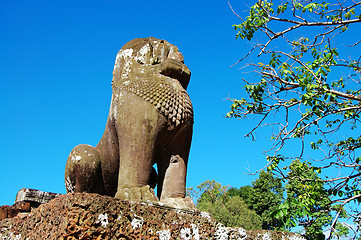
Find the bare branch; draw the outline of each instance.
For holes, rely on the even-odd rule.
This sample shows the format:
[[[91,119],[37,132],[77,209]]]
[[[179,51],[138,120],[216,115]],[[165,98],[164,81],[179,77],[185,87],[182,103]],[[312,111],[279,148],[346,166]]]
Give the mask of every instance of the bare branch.
[[[328,238],[329,239],[333,238],[332,237],[333,232],[335,231],[335,227],[340,214],[342,210],[342,208],[340,208],[340,209],[337,213],[331,226],[331,229],[330,234]],[[343,202],[342,207],[344,207],[347,203],[356,199],[360,197],[361,197],[361,194],[357,195],[353,197],[347,199]]]

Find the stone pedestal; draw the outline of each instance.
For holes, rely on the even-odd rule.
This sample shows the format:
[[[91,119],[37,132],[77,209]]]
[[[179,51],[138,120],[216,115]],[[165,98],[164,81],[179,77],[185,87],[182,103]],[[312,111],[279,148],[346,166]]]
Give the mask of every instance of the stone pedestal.
[[[210,217],[208,213],[195,210],[186,210],[179,208],[172,208],[156,202],[141,202],[125,201],[97,194],[81,193],[71,193],[65,195],[61,195],[47,203],[41,204],[38,208],[32,209],[31,213],[21,215],[0,221],[0,238],[9,239],[159,239],[163,240],[170,239],[286,239],[300,240],[304,238],[296,234],[267,231],[247,231],[241,228],[226,228]]]

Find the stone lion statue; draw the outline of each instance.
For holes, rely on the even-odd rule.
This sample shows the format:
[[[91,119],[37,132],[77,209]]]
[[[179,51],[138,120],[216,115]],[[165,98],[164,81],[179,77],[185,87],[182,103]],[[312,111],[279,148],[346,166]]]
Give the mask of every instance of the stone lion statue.
[[[179,52],[178,48],[166,41],[151,37],[135,39],[125,44],[117,54],[113,72],[111,105],[104,133],[98,145],[94,147],[83,144],[76,146],[71,152],[67,160],[65,171],[65,183],[67,192],[89,192],[112,196],[122,199],[157,200],[165,201],[169,199],[174,202],[184,202],[189,206],[189,199],[185,198],[186,175],[188,158],[191,144],[193,123],[193,108],[189,97],[186,91],[191,75],[190,71],[184,63],[183,55]],[[154,189],[157,184],[157,198],[154,193]],[[158,174],[153,167],[156,163]]]

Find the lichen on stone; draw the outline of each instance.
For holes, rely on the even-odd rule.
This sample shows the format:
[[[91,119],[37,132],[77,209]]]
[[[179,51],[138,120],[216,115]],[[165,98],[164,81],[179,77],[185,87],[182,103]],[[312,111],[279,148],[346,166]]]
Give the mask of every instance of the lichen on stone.
[[[12,232],[8,232],[6,233],[0,233],[0,239],[3,240],[20,240],[22,239],[21,234],[15,234]]]
[[[180,238],[186,240],[191,240],[192,238],[192,236],[191,229],[187,227],[186,228],[182,228],[180,231]]]
[[[200,212],[202,213],[200,213],[202,217],[206,218],[210,218],[210,214],[206,212],[202,211]]]
[[[98,223],[100,222],[103,227],[105,227],[109,224],[108,217],[107,213],[103,214],[99,214],[98,219],[97,223],[98,221]]]
[[[163,230],[157,231],[157,233],[159,236],[159,240],[168,240],[172,237],[171,236],[169,229],[165,229],[167,230]]]
[[[271,237],[270,233],[268,232],[264,232],[266,233],[262,234],[262,240],[272,240]]]
[[[131,223],[131,225],[133,229],[140,228],[141,228],[144,222],[144,219],[142,217],[135,215],[134,216],[134,217]]]
[[[71,192],[70,193],[74,192],[75,187],[72,183],[69,177],[67,177],[65,181],[65,184],[67,192]]]
[[[237,239],[242,240],[249,239],[296,240],[304,240],[300,235],[290,233],[260,230],[252,231],[236,228],[225,227],[212,218],[204,218],[199,210],[180,210],[161,205],[157,203],[150,204],[133,201],[118,200],[110,197],[97,194],[81,193],[70,193],[56,198],[47,203],[42,204],[25,217],[17,216],[13,218],[0,221],[0,239],[18,240],[19,239],[97,239],[158,239],[162,240],[179,239]]]
[[[240,234],[241,239],[246,239],[247,237],[247,233],[246,232],[243,228],[239,228],[238,230],[239,236]]]
[[[216,232],[214,236],[215,236],[215,239],[222,240],[227,240],[228,238],[228,236],[229,230],[221,224],[219,223],[217,226]]]
[[[198,240],[200,239],[199,234],[199,229],[197,225],[195,224],[191,224],[192,229],[193,233],[193,239]]]

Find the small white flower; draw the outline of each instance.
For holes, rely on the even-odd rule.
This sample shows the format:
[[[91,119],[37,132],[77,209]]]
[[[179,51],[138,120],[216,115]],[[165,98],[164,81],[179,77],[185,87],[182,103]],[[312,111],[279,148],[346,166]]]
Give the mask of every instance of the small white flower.
[[[188,240],[192,239],[191,229],[189,228],[182,228],[180,232],[180,238]]]
[[[109,224],[107,223],[109,223],[107,214],[106,213],[104,214],[99,214],[97,223],[98,223],[100,222],[104,228],[105,227]]]
[[[162,240],[169,240],[171,235],[169,229],[165,230],[157,231],[158,236],[159,234],[159,239]]]

